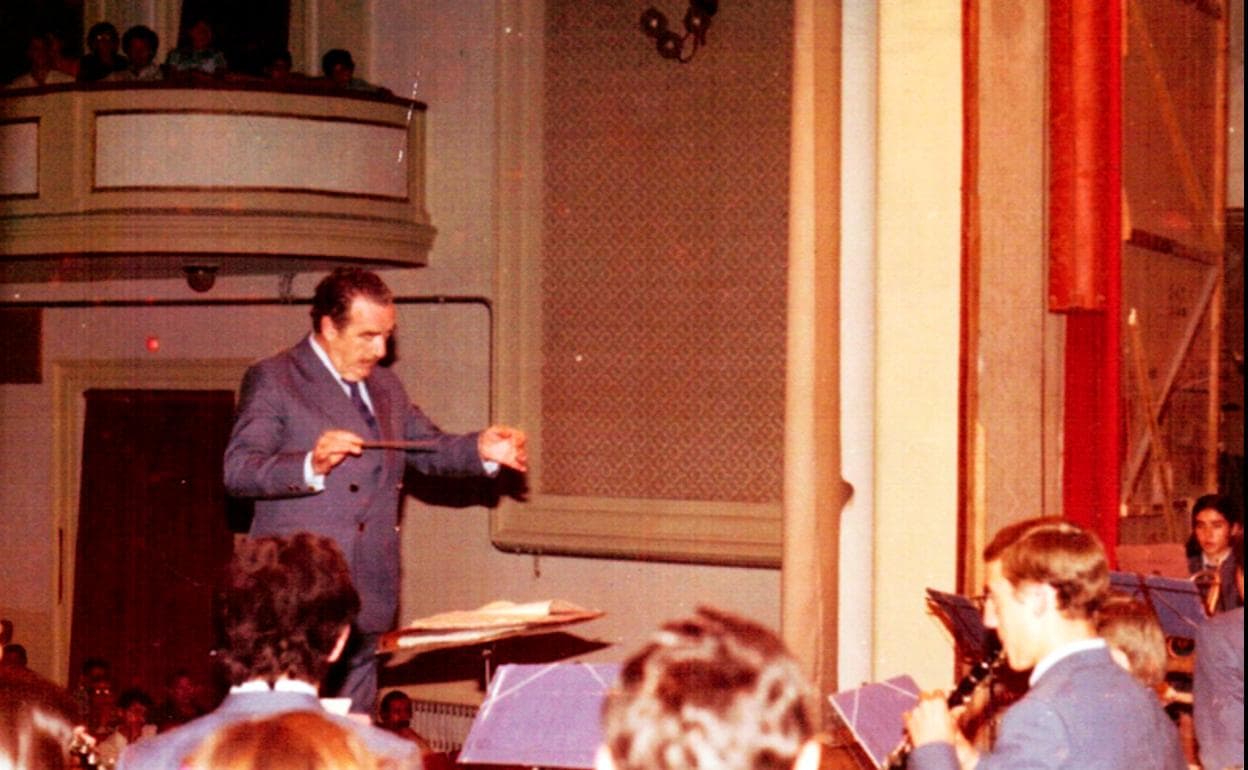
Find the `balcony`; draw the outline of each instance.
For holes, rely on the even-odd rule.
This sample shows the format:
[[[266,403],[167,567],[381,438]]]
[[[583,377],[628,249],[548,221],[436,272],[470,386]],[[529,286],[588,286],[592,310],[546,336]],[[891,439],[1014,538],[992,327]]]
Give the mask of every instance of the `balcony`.
[[[0,282],[45,282],[174,277],[191,268],[206,268],[219,274],[279,274],[315,270],[346,263],[375,268],[424,266],[434,233],[425,205],[424,104],[392,97],[267,88],[265,84],[239,83],[193,88],[154,84],[100,84],[0,91]]]

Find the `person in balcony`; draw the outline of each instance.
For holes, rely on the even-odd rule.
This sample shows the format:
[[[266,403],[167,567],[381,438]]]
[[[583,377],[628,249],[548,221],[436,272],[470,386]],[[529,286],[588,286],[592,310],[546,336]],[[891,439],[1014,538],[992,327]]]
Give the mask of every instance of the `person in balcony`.
[[[113,73],[126,69],[129,63],[127,58],[119,53],[120,47],[119,33],[114,25],[108,22],[100,22],[91,27],[87,36],[87,45],[90,52],[80,60],[78,78],[79,82],[90,82],[101,81]]]
[[[80,60],[78,56],[65,52],[69,49],[67,37],[59,30],[54,28],[49,30],[46,35],[52,60],[53,69],[65,74],[76,80],[80,69]]]
[[[60,84],[73,83],[75,78],[56,68],[53,50],[53,35],[48,32],[32,34],[27,43],[26,54],[30,67],[27,73],[19,76],[8,84],[10,88],[29,88]]]
[[[206,82],[223,78],[228,68],[226,59],[223,53],[214,47],[214,34],[212,26],[207,19],[197,18],[186,28],[185,43],[170,51],[165,66],[168,77],[172,79],[187,78],[194,82]]]
[[[128,59],[128,67],[111,74],[106,79],[114,81],[128,81],[149,82],[158,81],[163,78],[163,70],[155,62],[159,41],[158,35],[149,27],[142,25],[137,25],[127,29],[122,38],[122,46]]]
[[[362,79],[355,77],[355,65],[351,53],[343,49],[331,49],[325,53],[322,59],[322,69],[326,84],[331,90],[337,90],[384,94],[389,94],[388,89],[372,84]]]

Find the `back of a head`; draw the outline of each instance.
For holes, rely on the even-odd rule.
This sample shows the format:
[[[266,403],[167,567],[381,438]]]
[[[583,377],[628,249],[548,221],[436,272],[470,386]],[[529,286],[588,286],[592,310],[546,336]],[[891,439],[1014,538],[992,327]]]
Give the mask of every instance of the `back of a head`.
[[[0,768],[14,768],[18,770],[62,770],[70,766],[68,753],[73,737],[73,723],[76,705],[68,692],[30,670],[16,667],[0,667]]]
[[[666,623],[644,648],[624,663],[618,684],[604,702],[604,744],[618,770],[790,770],[804,744],[815,732],[814,692],[775,634],[752,621],[703,606],[693,617]]]
[[[1154,611],[1146,602],[1133,596],[1115,592],[1108,595],[1096,614],[1097,633],[1112,650],[1119,650],[1126,658],[1128,670],[1146,686],[1152,687],[1161,683],[1166,675],[1167,655],[1165,636]]]
[[[290,537],[261,537],[242,542],[229,565],[218,600],[224,647],[220,653],[232,685],[259,678],[271,683],[286,676],[318,684],[328,668],[328,660],[343,630],[351,624],[359,611],[360,599],[351,582],[346,560],[332,539],[301,532]]]
[[[317,713],[296,711],[248,721],[234,723],[212,734],[182,765],[191,770],[378,770],[378,761],[361,744],[354,735],[336,723]]]
[[[984,551],[984,562],[1000,561],[1004,577],[1016,586],[1029,582],[1050,585],[1055,589],[1058,599],[1058,610],[1071,619],[1090,619],[1109,591],[1109,569],[1104,547],[1096,535],[1068,521],[1055,517],[1044,517],[1019,521],[1000,530]]]

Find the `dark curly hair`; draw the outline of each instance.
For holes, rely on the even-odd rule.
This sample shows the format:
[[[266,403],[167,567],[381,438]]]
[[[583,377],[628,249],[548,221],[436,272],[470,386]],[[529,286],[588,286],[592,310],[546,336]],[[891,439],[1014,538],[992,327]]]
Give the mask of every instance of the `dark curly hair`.
[[[347,563],[337,545],[331,539],[302,532],[288,538],[264,537],[247,540],[240,545],[228,567],[218,601],[223,647],[218,651],[232,685],[250,680],[263,679],[271,684],[283,676],[318,683],[328,670],[329,658],[343,630],[355,620],[361,602],[350,578]]]

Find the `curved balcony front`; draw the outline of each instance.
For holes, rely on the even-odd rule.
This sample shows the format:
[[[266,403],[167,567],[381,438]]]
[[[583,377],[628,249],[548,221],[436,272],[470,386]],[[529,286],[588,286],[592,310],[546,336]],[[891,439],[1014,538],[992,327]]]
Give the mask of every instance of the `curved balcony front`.
[[[390,97],[269,88],[253,84],[194,87],[106,84],[0,91],[0,282],[63,281],[180,276],[187,266],[206,266],[222,274],[282,274],[348,263],[371,267],[424,266],[434,233],[425,205],[424,104]]]

